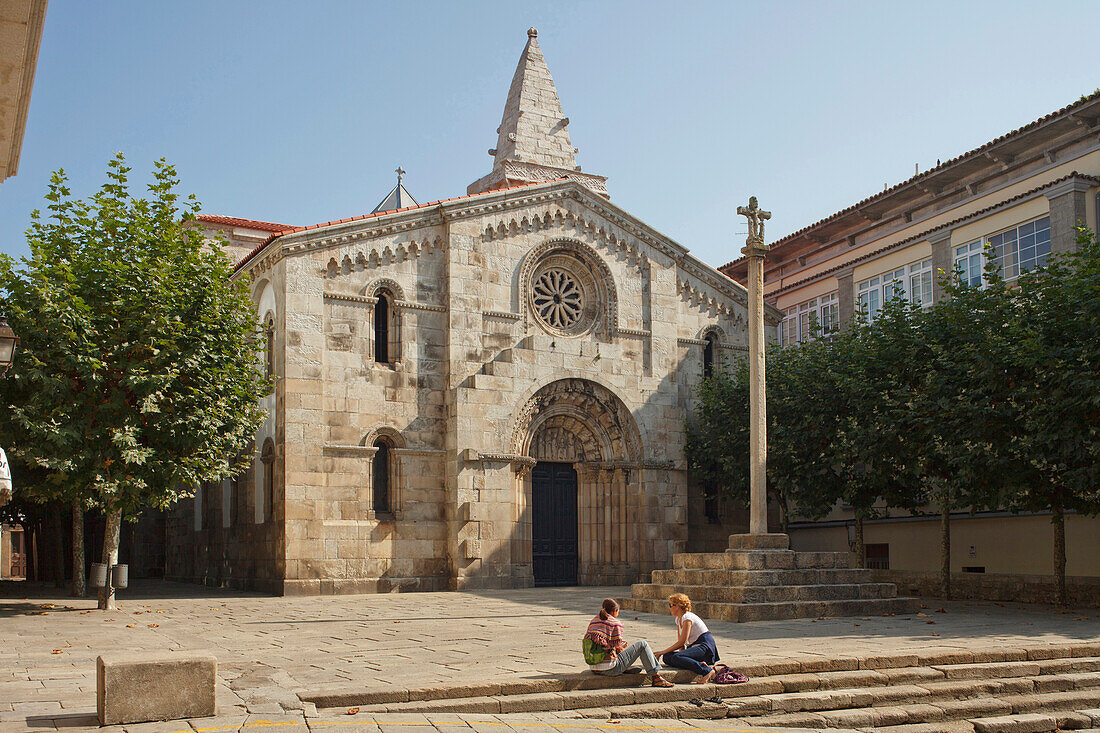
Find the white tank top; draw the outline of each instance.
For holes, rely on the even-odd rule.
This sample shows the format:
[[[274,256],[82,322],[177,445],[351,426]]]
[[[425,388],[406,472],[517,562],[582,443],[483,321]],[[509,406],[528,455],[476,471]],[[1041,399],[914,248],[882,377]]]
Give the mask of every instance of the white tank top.
[[[677,621],[678,633],[682,627],[683,622],[687,621],[691,621],[691,626],[686,644],[689,646],[695,642],[704,633],[710,631],[701,618],[692,612],[685,612]]]

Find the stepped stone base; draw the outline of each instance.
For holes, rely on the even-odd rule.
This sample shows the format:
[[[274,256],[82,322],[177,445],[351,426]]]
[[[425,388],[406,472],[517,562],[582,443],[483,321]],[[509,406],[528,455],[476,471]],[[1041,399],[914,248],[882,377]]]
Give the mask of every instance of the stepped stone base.
[[[848,568],[848,553],[816,552],[795,552],[789,549],[789,538],[787,534],[770,533],[757,535],[736,534],[729,537],[729,549],[722,553],[680,553],[673,556],[672,569],[653,571],[650,583],[632,585],[632,596],[623,600],[624,609],[653,613],[666,613],[668,596],[679,591],[690,596],[698,613],[703,617],[736,622],[829,616],[859,616],[907,613],[916,609],[917,599],[898,597],[895,584],[874,582],[870,570]]]

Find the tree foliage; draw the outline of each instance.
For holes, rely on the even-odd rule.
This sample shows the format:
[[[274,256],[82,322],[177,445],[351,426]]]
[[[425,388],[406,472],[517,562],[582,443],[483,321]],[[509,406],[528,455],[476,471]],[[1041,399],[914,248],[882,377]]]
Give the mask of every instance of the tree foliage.
[[[157,162],[145,199],[129,194],[128,169],[121,153],[110,162],[105,185],[88,200],[73,199],[62,170],[51,176],[45,215],[35,211],[27,235],[31,255],[17,263],[6,257],[0,261],[0,306],[22,340],[15,364],[0,386],[5,439],[19,462],[41,468],[43,479],[17,488],[50,499],[75,500],[102,509],[110,518],[168,506],[192,493],[197,482],[221,480],[242,468],[243,453],[262,417],[257,405],[265,386],[258,359],[254,310],[244,285],[230,281],[229,264],[222,253],[206,245],[200,233],[189,225],[199,207],[193,195],[180,206],[175,169],[162,160]]]
[[[1090,515],[1100,513],[1100,296],[1100,244],[1092,233],[1082,229],[1077,252],[1052,257],[1043,268],[1026,272],[1010,285],[1002,279],[990,251],[982,287],[965,284],[958,273],[941,273],[945,297],[925,311],[901,297],[888,301],[870,324],[860,317],[840,333],[769,352],[767,361],[768,483],[771,494],[805,518],[821,518],[841,503],[850,507],[857,524],[857,550],[862,556],[862,521],[891,506],[911,511],[937,509],[942,513],[944,591],[950,593],[949,515],[955,511],[997,509],[1051,513],[1056,531],[1054,562],[1060,585],[1060,600],[1065,601],[1064,511]],[[739,365],[704,382],[689,430],[688,467],[708,485],[747,503],[748,403],[747,370]]]

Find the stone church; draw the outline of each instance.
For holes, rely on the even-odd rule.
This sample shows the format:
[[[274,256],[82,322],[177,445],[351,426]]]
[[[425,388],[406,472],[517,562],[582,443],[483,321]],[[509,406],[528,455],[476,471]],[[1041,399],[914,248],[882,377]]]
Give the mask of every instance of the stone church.
[[[708,532],[702,491],[688,483],[683,450],[691,397],[704,373],[746,349],[746,290],[608,199],[606,177],[581,171],[553,81],[532,28],[510,86],[489,173],[470,185],[465,196],[418,204],[401,181],[373,213],[303,228],[222,216],[200,216],[200,223],[236,262],[235,276],[249,283],[265,333],[267,366],[275,387],[264,403],[268,417],[256,436],[253,467],[232,481],[202,487],[169,518],[167,577],[286,594],[312,594],[631,583],[646,577]],[[782,315],[768,306],[769,332]]]

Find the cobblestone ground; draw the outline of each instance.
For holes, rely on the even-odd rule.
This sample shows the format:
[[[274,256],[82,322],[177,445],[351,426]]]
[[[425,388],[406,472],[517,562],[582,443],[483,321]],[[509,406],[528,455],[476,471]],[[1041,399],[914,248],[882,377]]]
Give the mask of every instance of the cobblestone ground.
[[[282,598],[169,583],[145,583],[120,593],[120,609],[98,612],[93,599],[70,599],[51,588],[7,582],[0,585],[0,732],[94,726],[96,656],[112,652],[211,651],[219,661],[218,718],[192,721],[193,728],[204,731],[271,728],[289,730],[330,728],[378,730],[378,724],[361,716],[315,716],[300,703],[296,692],[354,688],[405,688],[555,675],[582,669],[578,640],[603,597],[628,594],[628,588],[586,588]],[[954,649],[971,650],[1100,640],[1100,620],[1095,611],[1060,612],[1047,607],[926,601],[928,608],[911,616],[820,619],[743,623],[711,622],[724,662],[731,664]],[[554,716],[435,716],[383,721],[387,733],[395,727],[492,730],[546,727]],[[624,613],[628,639],[646,638],[657,648],[672,642],[675,630],[670,616]],[[632,721],[612,728],[638,730],[702,727],[726,731],[741,730],[721,721]],[[176,731],[188,728],[183,722],[127,726],[126,731]],[[594,723],[558,721],[562,729],[595,730]]]

